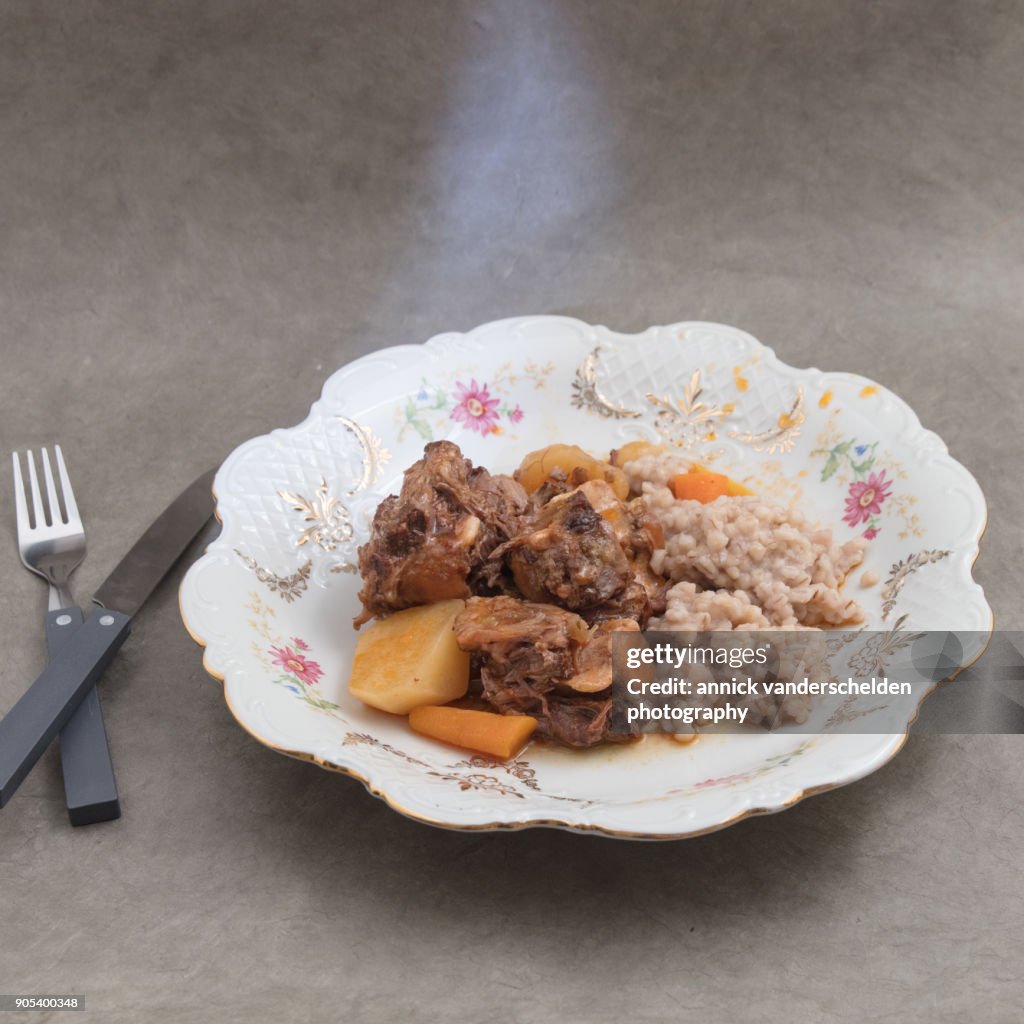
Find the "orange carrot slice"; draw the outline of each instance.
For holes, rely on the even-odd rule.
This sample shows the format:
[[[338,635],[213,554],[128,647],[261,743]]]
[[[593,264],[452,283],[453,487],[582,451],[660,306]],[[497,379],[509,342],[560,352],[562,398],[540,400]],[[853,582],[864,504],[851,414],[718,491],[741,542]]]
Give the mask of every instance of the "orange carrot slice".
[[[494,713],[447,706],[423,706],[412,710],[409,715],[410,726],[417,733],[459,747],[487,754],[499,760],[507,760],[520,752],[537,726],[537,720],[528,716],[507,716]]]
[[[735,496],[750,495],[752,492],[726,475],[714,472],[700,465],[695,465],[686,473],[677,475],[670,480],[669,485],[678,500],[694,500],[704,503],[708,503],[722,496]]]

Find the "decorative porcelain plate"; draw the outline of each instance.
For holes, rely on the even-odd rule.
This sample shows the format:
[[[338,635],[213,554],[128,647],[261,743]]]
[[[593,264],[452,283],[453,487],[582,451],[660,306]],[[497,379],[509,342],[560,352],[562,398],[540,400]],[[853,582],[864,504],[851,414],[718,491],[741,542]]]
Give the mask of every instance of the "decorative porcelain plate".
[[[348,696],[347,678],[356,638],[350,621],[359,609],[355,551],[367,537],[373,511],[431,439],[452,438],[474,462],[494,471],[513,471],[525,453],[554,441],[572,442],[598,454],[636,438],[666,441],[782,503],[798,505],[843,541],[860,534],[870,541],[864,569],[878,573],[879,585],[855,592],[871,627],[991,631],[992,613],[971,573],[986,520],[986,504],[977,483],[896,394],[860,376],[789,367],[750,335],[715,323],[680,323],[629,336],[567,318],[539,316],[493,322],[465,334],[443,334],[422,345],[386,349],[353,362],[330,376],[304,423],[250,440],[232,452],[216,475],[215,490],[222,534],[190,569],[179,592],[182,615],[238,722],[259,741],[278,751],[353,776],[398,811],[425,822],[460,829],[510,829],[544,825],[637,838],[679,838],[707,832],[861,778],[892,759],[907,734],[763,732],[708,736],[687,747],[658,736],[630,745],[571,751],[534,744],[517,760],[500,764],[413,735],[404,719],[373,711]]]

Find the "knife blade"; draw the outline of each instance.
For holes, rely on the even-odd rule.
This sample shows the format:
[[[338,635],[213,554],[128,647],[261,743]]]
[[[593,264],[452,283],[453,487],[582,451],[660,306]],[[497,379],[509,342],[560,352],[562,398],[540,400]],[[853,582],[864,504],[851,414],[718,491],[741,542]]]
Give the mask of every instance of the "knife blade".
[[[87,692],[105,670],[130,632],[131,619],[209,520],[214,509],[212,486],[215,470],[210,470],[195,480],[157,518],[96,591],[93,601],[99,606],[57,650],[46,668],[0,722],[0,807],[4,807],[51,741],[67,722]]]

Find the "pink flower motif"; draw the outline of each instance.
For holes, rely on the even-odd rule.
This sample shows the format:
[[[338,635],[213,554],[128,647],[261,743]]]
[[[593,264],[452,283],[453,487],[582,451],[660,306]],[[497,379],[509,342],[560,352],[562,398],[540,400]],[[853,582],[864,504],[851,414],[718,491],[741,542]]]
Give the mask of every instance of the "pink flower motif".
[[[486,383],[479,385],[473,378],[468,387],[456,380],[456,397],[458,401],[451,413],[451,418],[484,435],[500,432],[497,426],[499,399],[491,397]]]
[[[514,409],[508,414],[510,420],[514,423],[519,423],[523,418],[524,412],[517,403]]]
[[[873,539],[877,536],[879,532],[879,528],[873,527],[864,531],[863,536],[864,538],[869,540]]]
[[[284,647],[271,647],[269,653],[273,655],[272,663],[280,666],[307,685],[314,686],[324,674],[318,663],[305,657],[300,653],[286,646]]]
[[[885,499],[891,495],[891,480],[887,479],[884,471],[870,473],[866,481],[855,481],[850,484],[845,504],[844,522],[853,527],[868,520],[881,512],[881,506]]]
[[[303,651],[308,651],[309,649],[308,645],[299,637],[292,637],[292,642],[298,650]]]

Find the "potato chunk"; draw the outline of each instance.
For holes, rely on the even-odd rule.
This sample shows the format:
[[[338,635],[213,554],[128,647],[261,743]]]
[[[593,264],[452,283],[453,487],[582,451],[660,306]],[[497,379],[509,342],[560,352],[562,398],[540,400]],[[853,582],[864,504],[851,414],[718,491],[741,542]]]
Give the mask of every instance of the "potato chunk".
[[[668,448],[664,445],[642,439],[638,439],[627,443],[621,447],[612,451],[608,460],[614,467],[623,467],[626,463],[642,457],[664,453]]]
[[[597,459],[577,446],[564,444],[554,444],[527,454],[515,474],[516,479],[528,493],[532,494],[549,479],[553,470],[558,469],[569,479],[577,468],[585,474],[584,479],[605,481],[612,487],[618,498],[623,499],[628,495],[628,480],[621,470]]]
[[[374,623],[359,634],[349,684],[350,694],[372,707],[395,714],[406,714],[418,706],[443,704],[465,695],[468,689],[470,655],[458,647],[453,628],[454,620],[466,605],[463,600],[446,600],[401,611]]]

